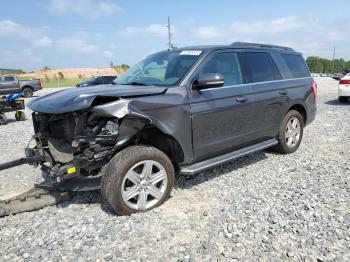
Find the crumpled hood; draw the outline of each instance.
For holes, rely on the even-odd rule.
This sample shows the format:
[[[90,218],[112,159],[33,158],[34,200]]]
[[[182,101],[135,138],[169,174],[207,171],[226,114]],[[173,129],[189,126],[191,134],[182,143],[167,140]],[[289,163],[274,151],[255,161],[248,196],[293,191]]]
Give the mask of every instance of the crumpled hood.
[[[33,99],[27,103],[27,107],[33,111],[44,113],[51,113],[56,114],[74,111],[89,108],[96,97],[130,97],[150,95],[157,95],[165,92],[167,88],[164,87],[148,86],[114,85],[101,85],[96,87],[76,88],[70,88]]]

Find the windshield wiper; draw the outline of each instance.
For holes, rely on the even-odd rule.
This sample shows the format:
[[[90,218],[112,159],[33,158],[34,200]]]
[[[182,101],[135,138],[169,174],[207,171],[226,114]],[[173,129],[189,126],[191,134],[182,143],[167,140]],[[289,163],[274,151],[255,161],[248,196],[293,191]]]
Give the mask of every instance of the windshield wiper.
[[[147,86],[149,85],[141,82],[133,81],[134,82],[124,83],[120,85],[132,85],[143,86]]]

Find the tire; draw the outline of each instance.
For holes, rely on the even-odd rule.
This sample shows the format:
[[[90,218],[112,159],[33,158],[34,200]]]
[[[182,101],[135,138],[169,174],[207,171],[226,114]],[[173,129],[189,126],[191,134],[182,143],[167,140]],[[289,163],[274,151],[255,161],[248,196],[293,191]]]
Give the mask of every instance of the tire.
[[[338,99],[340,103],[346,103],[348,101],[348,97],[341,96],[340,95]]]
[[[291,109],[285,116],[279,131],[277,139],[278,139],[278,144],[272,149],[275,151],[282,154],[287,154],[295,152],[298,148],[302,140],[303,134],[304,124],[304,120],[302,115],[297,111]],[[299,128],[294,128],[295,123],[296,123]],[[299,135],[295,135],[298,133],[298,129],[299,131]],[[289,127],[294,126],[291,128]]]
[[[5,125],[8,123],[7,116],[6,118],[5,114],[0,113],[0,125]]]
[[[28,88],[24,88],[22,91],[24,95],[25,98],[28,98],[33,96],[33,90],[31,88],[27,87]]]
[[[26,119],[25,114],[23,111],[16,111],[15,115],[15,119],[18,121],[24,121]]]
[[[138,212],[144,212],[154,208],[165,202],[169,197],[174,184],[175,173],[173,165],[168,156],[156,148],[150,146],[140,145],[138,146],[131,146],[116,154],[109,162],[105,168],[101,183],[101,193],[102,199],[117,215],[129,215]]]

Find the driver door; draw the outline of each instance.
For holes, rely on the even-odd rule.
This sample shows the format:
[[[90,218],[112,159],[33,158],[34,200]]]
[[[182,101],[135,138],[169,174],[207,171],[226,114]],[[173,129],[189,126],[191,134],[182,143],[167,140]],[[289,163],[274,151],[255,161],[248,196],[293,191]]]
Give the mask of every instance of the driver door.
[[[198,69],[194,75],[194,82],[201,74],[212,73],[221,73],[224,77],[224,86],[190,91],[191,113],[192,118],[193,144],[194,155],[195,161],[201,160],[232,151],[241,147],[248,145],[254,138],[254,120],[255,114],[253,106],[254,99],[250,85],[244,85],[236,51],[217,51],[208,56]]]

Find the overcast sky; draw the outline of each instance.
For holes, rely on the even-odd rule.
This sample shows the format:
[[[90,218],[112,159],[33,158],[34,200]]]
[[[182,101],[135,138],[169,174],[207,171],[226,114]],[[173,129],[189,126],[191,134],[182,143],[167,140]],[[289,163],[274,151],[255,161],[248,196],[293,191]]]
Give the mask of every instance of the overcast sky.
[[[188,45],[207,44],[228,44],[235,41],[260,42],[290,46],[304,53],[304,56],[314,55],[328,58],[332,57],[333,46],[336,46],[336,56],[350,59],[350,28],[349,1],[341,1],[266,1],[250,0],[240,1],[196,1],[187,0],[169,1],[163,0],[155,1],[149,0],[145,1],[127,0],[123,1],[101,0],[2,0],[1,5],[0,28],[0,68],[19,68],[27,71],[40,69],[46,65],[52,68],[73,67],[102,67],[109,66],[110,62],[132,64],[149,54],[167,48],[167,30],[165,26],[169,14],[174,28],[173,44],[179,47]]]

